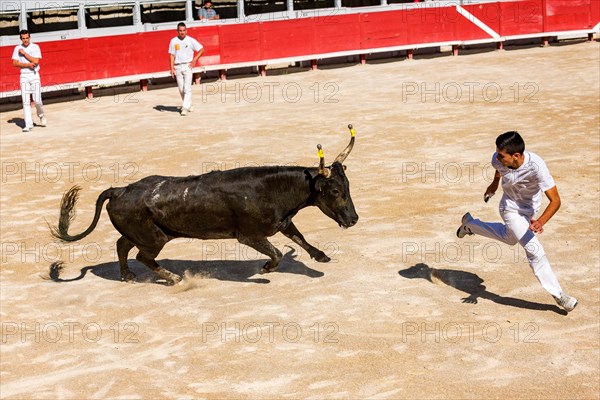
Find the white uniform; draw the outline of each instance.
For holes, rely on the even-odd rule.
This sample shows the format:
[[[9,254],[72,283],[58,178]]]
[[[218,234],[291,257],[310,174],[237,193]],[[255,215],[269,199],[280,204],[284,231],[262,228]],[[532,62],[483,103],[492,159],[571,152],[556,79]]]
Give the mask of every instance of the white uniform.
[[[492,165],[501,174],[503,194],[499,206],[499,211],[504,223],[488,223],[475,219],[465,224],[472,233],[501,241],[510,245],[520,244],[524,249],[531,268],[543,287],[553,296],[560,297],[562,289],[548,261],[543,247],[533,232],[529,229],[530,221],[540,209],[542,193],[555,186],[555,182],[542,158],[532,152],[524,151],[524,163],[517,169],[510,169],[501,164],[496,158],[495,152],[492,159]]]
[[[34,68],[21,68],[20,75],[20,83],[25,123],[25,128],[33,128],[33,123],[31,109],[31,103],[30,96],[33,95],[33,99],[35,103],[37,115],[41,118],[44,114],[42,99],[41,94],[40,66],[38,65]],[[37,44],[31,43],[25,48],[21,43],[15,47],[13,52],[12,59],[22,63],[29,63],[29,60],[19,53],[20,48],[32,57],[41,59],[42,57],[40,48]]]
[[[190,66],[195,52],[199,52],[203,47],[198,41],[188,36],[187,36],[182,40],[176,37],[171,40],[169,46],[169,54],[174,55],[174,64],[175,74],[180,94],[183,101],[182,108],[189,110],[192,105],[192,94],[191,96],[193,74]]]

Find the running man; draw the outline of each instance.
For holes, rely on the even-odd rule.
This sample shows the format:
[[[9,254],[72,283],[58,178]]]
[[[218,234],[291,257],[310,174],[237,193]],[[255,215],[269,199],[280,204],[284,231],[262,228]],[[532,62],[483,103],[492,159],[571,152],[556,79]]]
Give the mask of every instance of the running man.
[[[492,182],[485,191],[484,198],[486,202],[497,191],[501,178],[503,193],[499,206],[499,211],[504,223],[490,223],[475,219],[467,212],[463,217],[457,232],[459,238],[475,234],[498,240],[510,245],[518,243],[524,248],[530,266],[543,288],[553,296],[558,304],[568,312],[572,311],[578,304],[577,299],[564,293],[550,265],[543,247],[535,234],[540,234],[544,231],[543,227],[559,209],[561,202],[556,184],[543,159],[534,153],[525,150],[525,144],[518,132],[511,131],[502,134],[496,138],[496,151],[492,158],[492,165],[496,171]],[[534,218],[541,208],[542,191],[550,202],[538,219]]]

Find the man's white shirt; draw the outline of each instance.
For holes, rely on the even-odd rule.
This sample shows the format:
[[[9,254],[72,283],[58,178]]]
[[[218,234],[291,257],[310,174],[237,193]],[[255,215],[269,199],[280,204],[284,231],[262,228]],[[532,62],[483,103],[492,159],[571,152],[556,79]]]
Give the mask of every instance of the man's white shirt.
[[[21,63],[30,63],[30,61],[24,56],[19,53],[19,49],[24,49],[24,51],[32,57],[42,59],[40,47],[37,44],[31,43],[26,47],[21,44],[17,45],[14,49],[12,57],[13,60],[16,60]],[[30,75],[35,74],[39,72],[40,68],[39,63],[34,69],[28,68],[21,68],[20,71],[21,75]]]
[[[183,40],[180,40],[179,37],[174,37],[171,41],[169,47],[169,54],[175,55],[174,63],[176,64],[189,63],[193,60],[194,52],[199,52],[203,47],[198,41],[194,39],[187,35]]]
[[[541,206],[542,193],[550,189],[555,186],[555,182],[546,165],[542,158],[533,152],[524,151],[524,162],[518,169],[511,169],[503,165],[496,159],[497,153],[494,153],[492,160],[492,165],[500,174],[502,178],[502,188],[504,193],[500,203],[500,210],[513,211],[534,216],[533,215],[538,212]]]

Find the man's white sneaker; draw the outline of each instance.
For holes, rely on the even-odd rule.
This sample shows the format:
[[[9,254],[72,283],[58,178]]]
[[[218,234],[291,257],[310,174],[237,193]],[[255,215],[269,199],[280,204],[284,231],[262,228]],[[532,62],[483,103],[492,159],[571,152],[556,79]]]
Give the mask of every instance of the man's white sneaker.
[[[560,298],[556,297],[554,297],[558,305],[562,307],[565,311],[569,312],[571,311],[577,306],[578,302],[576,298],[569,295],[565,293],[561,293],[561,297]]]
[[[31,132],[29,131],[33,128],[29,127],[24,127],[22,130],[23,133]]]
[[[182,116],[186,116],[188,114],[188,110],[186,108],[182,108],[180,114]]]
[[[47,124],[47,118],[45,116],[41,116],[40,119],[40,126],[45,127]]]
[[[194,106],[193,105],[189,107],[188,110],[189,112],[193,112],[194,110]]]
[[[466,226],[466,224],[474,219],[469,212],[468,212],[463,215],[463,216],[461,220],[461,225],[458,229],[456,233],[456,234],[458,238],[463,238],[467,235],[473,235],[473,234],[470,229]]]

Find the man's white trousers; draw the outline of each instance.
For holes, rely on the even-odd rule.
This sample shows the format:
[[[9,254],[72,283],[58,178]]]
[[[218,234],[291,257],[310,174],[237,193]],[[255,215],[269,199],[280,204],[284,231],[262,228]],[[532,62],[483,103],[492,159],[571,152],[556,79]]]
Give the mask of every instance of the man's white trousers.
[[[192,87],[193,73],[189,65],[190,64],[181,64],[174,67],[175,71],[176,79],[178,87],[182,100],[183,100],[182,107],[188,110],[192,107]]]
[[[550,265],[543,247],[534,233],[529,229],[531,216],[519,214],[518,212],[508,211],[500,209],[500,214],[505,223],[489,223],[474,219],[466,224],[472,233],[476,234],[503,242],[509,245],[514,245],[518,243],[524,248],[528,262],[534,273],[544,289],[552,295],[560,298],[562,290],[560,285]]]
[[[36,108],[37,116],[41,118],[44,114],[41,92],[41,83],[39,73],[33,74],[24,74],[20,76],[20,83],[22,98],[24,118],[26,127],[31,128],[33,127],[33,123],[30,96],[33,96]]]

